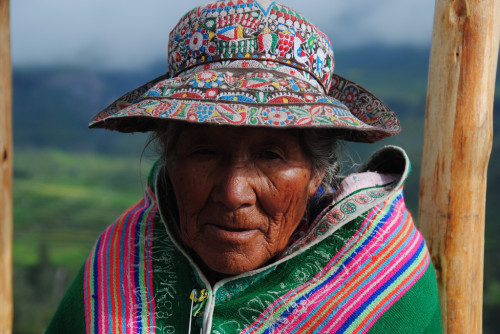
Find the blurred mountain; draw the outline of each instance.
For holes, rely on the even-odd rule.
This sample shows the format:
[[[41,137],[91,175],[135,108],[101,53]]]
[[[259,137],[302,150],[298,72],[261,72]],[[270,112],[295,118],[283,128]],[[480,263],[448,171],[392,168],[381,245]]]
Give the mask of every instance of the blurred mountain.
[[[68,150],[77,150],[94,151],[105,153],[128,154],[131,150],[135,153],[143,145],[145,136],[140,134],[136,135],[125,135],[102,130],[89,130],[87,126],[93,116],[123,94],[161,74],[160,70],[156,70],[157,65],[139,72],[112,72],[73,68],[13,68],[13,112],[14,142],[16,147],[57,148]]]

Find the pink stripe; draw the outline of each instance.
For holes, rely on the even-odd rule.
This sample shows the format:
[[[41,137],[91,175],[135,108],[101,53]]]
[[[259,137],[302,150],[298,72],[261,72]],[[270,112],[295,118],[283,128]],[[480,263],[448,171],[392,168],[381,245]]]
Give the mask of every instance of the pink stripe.
[[[430,258],[428,254],[426,255],[415,270],[413,270],[417,272],[417,275],[412,275],[410,280],[406,286],[401,290],[397,293],[395,295],[391,302],[387,303],[381,310],[381,311],[376,314],[376,316],[371,319],[369,323],[366,327],[364,333],[366,333],[381,316],[403,295],[414,285],[416,281],[422,277],[430,263]],[[377,309],[375,309],[375,313],[378,311],[376,310],[384,305],[378,305]],[[400,286],[397,287],[399,290]]]
[[[380,248],[380,243],[387,239],[379,240],[384,236],[389,235],[397,229],[398,225],[391,223],[385,223],[379,231],[381,237],[374,239],[361,250],[356,256],[344,269],[339,277],[338,277],[308,299],[308,305],[318,305],[323,301],[332,299],[331,293],[336,290],[347,284],[354,285],[354,281],[359,278],[359,273],[353,277],[346,277],[356,272],[358,267],[366,266],[370,261],[373,253]],[[299,327],[301,322],[310,314],[306,312],[297,317],[284,328],[286,329]],[[332,268],[335,268],[335,264],[328,264],[325,269],[329,271],[327,274],[331,274]],[[373,224],[374,220],[367,217],[366,221],[369,225]],[[308,309],[312,309],[312,307],[308,307]],[[307,321],[304,325],[308,325]],[[343,257],[342,260],[346,260]],[[349,303],[352,305],[355,303]],[[381,211],[376,212],[380,213]]]
[[[127,219],[129,223],[127,227],[125,238],[125,246],[124,267],[125,295],[126,319],[125,324],[127,327],[124,332],[129,331],[132,333],[136,332],[136,325],[137,327],[135,316],[137,311],[137,307],[134,294],[136,290],[134,279],[135,267],[134,268],[135,246],[135,231],[137,224],[137,218],[141,211],[141,207],[140,207],[130,213],[130,217]],[[141,204],[143,204],[142,200]]]
[[[148,284],[148,302],[150,319],[150,323],[152,328],[156,328],[155,315],[155,305],[153,281],[153,274],[152,247],[154,235],[154,225],[153,223],[155,215],[157,211],[157,206],[152,211],[151,209],[150,217],[148,217],[148,222],[147,226],[149,231],[148,230],[147,251],[147,271],[146,275]],[[150,190],[148,187],[148,193]]]
[[[151,212],[147,212],[146,211],[147,215],[144,219],[143,223],[145,224],[144,229],[144,240],[142,240],[143,244],[143,262],[140,264],[142,267],[144,283],[144,290],[142,295],[141,293],[141,299],[146,298],[146,302],[145,309],[143,309],[147,316],[145,320],[147,330],[151,329],[151,313],[150,300],[149,269],[149,254],[150,232],[150,226],[149,221]]]
[[[354,285],[361,292],[359,292],[348,299],[353,301],[341,308],[336,312],[343,310],[344,314],[348,312],[344,317],[345,318],[351,315],[355,310],[354,308],[369,298],[375,289],[374,286],[367,286],[367,282],[363,282],[364,277],[362,277],[368,273],[361,272],[352,277],[347,280],[339,280],[336,282],[332,282],[331,286],[325,286],[319,296],[315,297],[313,303],[319,303],[323,300],[330,300],[333,296],[331,295],[335,289],[339,288],[342,285],[348,284],[346,290]],[[386,240],[385,238],[379,242],[379,239],[374,239],[363,252],[364,256],[358,261],[352,261],[346,269],[346,272],[356,272],[358,267],[365,267],[370,265],[371,260],[371,256],[375,251],[380,250],[380,243]],[[390,235],[395,232],[398,224],[392,224],[387,221],[379,231],[381,236]],[[388,271],[384,271],[384,276],[376,276],[379,282],[387,275]],[[383,252],[378,257],[393,256]],[[335,317],[337,321],[343,320],[337,327],[343,324],[344,319]],[[387,263],[387,267],[394,265],[394,261]],[[380,264],[375,268],[370,268],[375,271],[380,268]],[[400,233],[405,233],[404,228]],[[356,303],[356,299],[362,299]]]
[[[87,259],[85,264],[84,275],[84,298],[86,326],[86,332],[90,334],[92,320],[91,316],[92,308],[92,304],[93,300],[90,285],[91,287],[91,271],[90,269],[92,264],[93,252]]]
[[[119,300],[119,284],[116,284],[116,279],[119,278],[119,268],[117,268],[119,264],[116,260],[119,256],[119,248],[117,249],[116,247],[119,236],[118,229],[115,229],[113,232],[112,238],[110,242],[110,257],[109,262],[110,271],[110,280],[109,285],[110,295],[110,299],[112,311],[112,326],[111,330],[115,333],[119,327],[119,322],[120,318],[118,315],[121,310],[118,302]],[[113,251],[111,254],[111,249]]]
[[[102,236],[102,240],[100,248],[98,250],[98,264],[99,266],[97,278],[99,291],[97,303],[98,303],[98,309],[100,310],[99,329],[99,333],[107,333],[109,332],[106,320],[108,312],[106,300],[107,293],[106,284],[99,284],[107,278],[102,276],[107,273],[106,263],[106,259],[108,240],[110,232],[114,226],[113,224],[107,228]]]
[[[125,312],[125,323],[127,323],[130,316],[130,310],[128,305],[126,299],[121,301],[121,308],[118,315],[116,316],[120,318],[120,323],[117,329],[118,333],[122,333],[122,326],[121,322],[123,321],[122,316],[124,310]],[[127,220],[126,218],[128,214],[131,214],[135,208],[135,206],[120,216],[119,227],[117,232],[120,241],[122,233],[124,226]],[[126,257],[128,256],[129,247],[125,246],[123,252],[123,258],[119,259],[118,266],[118,273],[120,270],[120,266],[123,266],[123,272],[126,273],[128,272]],[[123,278],[123,282],[120,282],[120,294],[123,288],[125,298],[127,297],[128,286],[127,282],[127,274],[119,277]],[[124,237],[124,242],[127,242],[128,238],[127,232],[125,230]],[[124,284],[122,289],[121,284]],[[140,204],[139,202],[137,206]],[[102,283],[105,284],[105,282]]]
[[[85,312],[87,331],[89,333],[96,319],[98,323],[98,328],[94,328],[95,333],[136,333],[138,322],[142,319],[137,316],[136,293],[144,293],[140,298],[147,298],[143,311],[148,317],[144,323],[150,327],[146,331],[155,327],[155,320],[154,316],[155,306],[153,295],[152,261],[153,225],[155,215],[157,208],[151,200],[151,191],[148,187],[147,196],[123,213],[114,224],[108,227],[101,235],[98,248],[95,248],[85,263],[84,284]],[[135,247],[139,241],[144,249],[144,253],[138,268],[134,267]],[[134,275],[139,269],[141,281],[144,273],[144,287],[135,285]],[[136,229],[140,223],[146,224],[144,228],[144,234],[136,241]],[[96,284],[98,291],[93,291],[93,279],[96,275]],[[95,311],[100,312],[95,320]],[[136,221],[143,214],[141,222]],[[120,276],[120,263],[123,275]],[[124,246],[122,255],[120,246]],[[95,273],[94,265],[98,266]],[[93,294],[98,298],[92,298]]]
[[[384,269],[389,269],[381,271],[381,276],[377,276],[376,280],[368,285],[358,293],[345,309],[340,317],[334,317],[332,322],[330,322],[328,331],[332,330],[332,325],[334,332],[338,330],[352,313],[356,310],[357,307],[363,303],[379,288],[384,284],[406,263],[405,258],[410,257],[418,250],[419,242],[418,242],[420,238],[415,237],[410,241],[411,243],[403,254],[405,255],[395,257]]]

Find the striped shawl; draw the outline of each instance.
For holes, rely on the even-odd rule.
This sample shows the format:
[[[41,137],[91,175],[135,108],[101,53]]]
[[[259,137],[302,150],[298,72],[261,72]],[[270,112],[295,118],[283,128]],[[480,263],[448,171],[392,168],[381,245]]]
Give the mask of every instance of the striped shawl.
[[[212,286],[168,228],[172,223],[169,213],[158,209],[154,187],[150,183],[141,201],[127,210],[103,233],[62,303],[47,332],[58,333],[65,328],[73,333],[218,333],[441,333],[439,304],[433,267],[423,238],[416,228],[403,200],[402,185],[409,169],[405,153],[396,148],[386,148],[377,154],[357,173],[345,179],[334,200],[322,211],[311,225],[273,263],[252,272],[223,280]]]

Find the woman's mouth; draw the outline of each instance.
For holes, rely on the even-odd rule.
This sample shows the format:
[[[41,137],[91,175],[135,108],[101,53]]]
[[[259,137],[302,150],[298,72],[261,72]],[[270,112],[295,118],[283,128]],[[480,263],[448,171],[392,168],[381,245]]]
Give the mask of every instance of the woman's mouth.
[[[242,228],[225,226],[213,224],[209,223],[204,226],[204,231],[207,235],[207,237],[217,242],[230,243],[239,243],[246,242],[254,237],[260,230],[253,228]]]

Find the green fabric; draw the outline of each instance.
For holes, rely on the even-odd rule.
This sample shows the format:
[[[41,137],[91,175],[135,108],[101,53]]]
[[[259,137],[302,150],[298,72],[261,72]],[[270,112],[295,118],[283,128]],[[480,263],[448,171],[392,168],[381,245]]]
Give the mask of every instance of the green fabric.
[[[155,255],[153,258],[153,283],[157,314],[156,315],[156,326],[158,333],[170,333],[169,329],[175,328],[177,333],[188,333],[190,302],[189,296],[193,288],[202,288],[195,281],[192,267],[182,254],[172,243],[169,238],[165,228],[158,215],[154,225],[154,239],[152,251]]]
[[[431,263],[425,273],[392,307],[381,316],[370,330],[370,334],[384,333],[427,334],[437,334],[442,333],[440,305],[434,269]]]
[[[82,334],[86,334],[85,323],[85,316],[83,292],[84,270],[84,266],[82,266],[64,296],[45,333],[48,334],[62,334],[60,333]]]
[[[212,330],[217,330],[221,333],[238,333],[256,320],[261,313],[265,311],[268,306],[275,301],[276,297],[284,295],[290,290],[312,279],[331,259],[331,254],[336,254],[357,231],[365,218],[364,214],[341,228],[323,242],[312,247],[307,251],[283,263],[263,274],[256,280],[252,276],[252,283],[248,287],[248,279],[244,278],[226,283],[222,288],[217,291]],[[239,286],[242,286],[239,292],[237,291]]]

